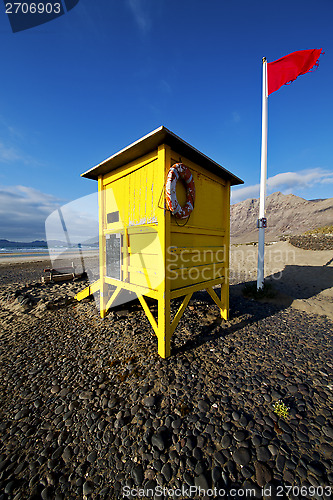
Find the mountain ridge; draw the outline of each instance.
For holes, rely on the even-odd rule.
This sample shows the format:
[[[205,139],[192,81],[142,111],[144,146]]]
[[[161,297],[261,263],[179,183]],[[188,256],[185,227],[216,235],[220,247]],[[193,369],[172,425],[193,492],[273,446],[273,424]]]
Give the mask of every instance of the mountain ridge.
[[[309,230],[324,226],[333,224],[333,198],[324,199],[308,200],[292,194],[285,195],[278,191],[266,197],[266,216],[267,220],[266,241],[276,241],[282,236],[299,235]],[[231,239],[232,243],[238,243],[258,240],[257,222],[259,211],[259,199],[250,198],[230,206],[231,230]]]

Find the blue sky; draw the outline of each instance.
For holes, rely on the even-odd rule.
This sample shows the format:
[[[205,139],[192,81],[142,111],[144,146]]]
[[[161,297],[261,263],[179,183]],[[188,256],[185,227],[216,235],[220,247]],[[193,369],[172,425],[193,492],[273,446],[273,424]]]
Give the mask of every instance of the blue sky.
[[[162,124],[245,181],[244,187],[233,188],[233,202],[257,196],[260,171],[261,106],[261,60],[264,55],[270,62],[298,49],[324,48],[318,71],[300,77],[292,84],[284,87],[269,96],[268,165],[268,194],[275,191],[290,192],[308,199],[333,197],[333,104],[332,93],[333,65],[332,0],[255,1],[193,0],[80,0],[77,6],[65,15],[39,27],[13,34],[2,4],[0,12],[1,61],[0,126],[0,238],[21,240],[44,239],[44,219],[58,206],[96,191],[97,183],[80,177],[81,173]]]

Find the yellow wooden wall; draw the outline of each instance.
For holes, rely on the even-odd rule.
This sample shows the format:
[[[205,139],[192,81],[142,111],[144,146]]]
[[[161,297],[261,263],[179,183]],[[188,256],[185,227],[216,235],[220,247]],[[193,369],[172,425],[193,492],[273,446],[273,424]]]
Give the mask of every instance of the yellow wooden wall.
[[[229,246],[229,225],[230,187],[229,183],[183,157],[180,160],[190,169],[194,178],[196,193],[195,206],[188,221],[168,216],[163,219],[164,195],[164,185],[170,166],[179,161],[180,155],[166,147],[167,154],[159,155],[157,150],[123,167],[116,169],[103,177],[103,182],[105,213],[103,224],[103,233],[121,232],[123,239],[123,269],[122,280],[134,285],[148,289],[157,290],[164,279],[169,290],[175,290],[224,277],[228,266]],[[185,189],[179,181],[177,187],[177,197],[182,206],[185,202]],[[107,214],[119,210],[120,221],[110,224],[106,222]],[[169,235],[167,239],[162,238],[162,231]],[[168,241],[167,248],[162,248],[164,241]]]
[[[196,194],[194,209],[188,220],[181,220],[171,217],[171,247],[168,253],[168,278],[172,290],[219,278],[224,277],[228,259],[229,243],[229,186],[228,182],[188,160],[182,156],[181,160],[190,170],[194,179]],[[185,189],[179,181],[177,187],[177,196],[182,205],[185,201]],[[171,152],[171,165],[179,161],[179,154]],[[166,171],[170,167],[166,165]]]
[[[103,184],[105,191],[105,214],[119,210],[120,222],[105,224],[104,233],[108,234],[119,231],[123,236],[123,272],[122,279],[130,284],[156,290],[164,276],[164,266],[161,260],[161,250],[158,232],[158,209],[162,188],[159,172],[158,156],[156,151],[108,174],[103,179]]]

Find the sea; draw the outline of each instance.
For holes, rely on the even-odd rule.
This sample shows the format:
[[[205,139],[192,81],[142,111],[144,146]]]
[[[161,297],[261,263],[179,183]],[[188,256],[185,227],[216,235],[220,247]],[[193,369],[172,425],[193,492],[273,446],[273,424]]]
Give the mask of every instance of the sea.
[[[18,247],[12,247],[8,248],[0,248],[0,258],[12,258],[14,259],[18,257],[52,257],[50,258],[56,257],[60,255],[65,256],[66,254],[70,255],[75,254],[79,255],[79,249],[76,247],[72,248],[62,247],[57,247],[49,249],[47,248],[34,248],[24,247],[26,248]],[[85,246],[82,250],[84,255],[90,254],[98,252],[98,248],[95,246]]]

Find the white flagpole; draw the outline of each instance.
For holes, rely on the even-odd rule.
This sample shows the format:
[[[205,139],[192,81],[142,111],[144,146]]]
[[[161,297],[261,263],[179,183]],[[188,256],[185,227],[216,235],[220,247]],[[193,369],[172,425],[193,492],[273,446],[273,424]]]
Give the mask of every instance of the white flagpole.
[[[261,154],[261,166],[260,189],[260,201],[258,225],[259,230],[258,247],[258,259],[257,282],[257,290],[262,289],[264,282],[264,260],[265,238],[265,229],[266,225],[265,212],[266,183],[267,173],[267,140],[268,118],[268,105],[267,82],[267,61],[265,57],[262,59],[263,65],[262,92],[262,131]]]

